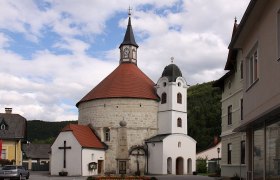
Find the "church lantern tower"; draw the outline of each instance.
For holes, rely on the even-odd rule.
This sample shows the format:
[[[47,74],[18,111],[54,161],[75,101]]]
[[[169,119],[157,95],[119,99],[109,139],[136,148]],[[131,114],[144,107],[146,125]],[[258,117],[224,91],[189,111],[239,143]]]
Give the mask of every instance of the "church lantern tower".
[[[167,66],[166,66],[163,72],[161,77],[158,81],[156,87],[158,96],[160,97],[158,117],[159,121],[158,122],[158,134],[169,134],[178,133],[187,134],[187,84],[186,80],[182,76],[180,69],[173,63]]]
[[[139,47],[136,42],[134,37],[133,30],[131,24],[131,15],[129,11],[129,18],[127,28],[123,41],[119,47],[120,51],[120,64],[123,63],[133,63],[137,65],[137,48]]]

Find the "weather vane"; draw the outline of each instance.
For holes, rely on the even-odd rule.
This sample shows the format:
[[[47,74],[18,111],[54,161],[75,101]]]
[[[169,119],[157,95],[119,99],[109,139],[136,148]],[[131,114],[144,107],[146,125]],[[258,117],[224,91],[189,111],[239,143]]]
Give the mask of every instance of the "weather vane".
[[[171,62],[173,65],[174,58],[175,57],[171,57]]]
[[[130,18],[131,14],[132,9],[129,5],[128,14]]]

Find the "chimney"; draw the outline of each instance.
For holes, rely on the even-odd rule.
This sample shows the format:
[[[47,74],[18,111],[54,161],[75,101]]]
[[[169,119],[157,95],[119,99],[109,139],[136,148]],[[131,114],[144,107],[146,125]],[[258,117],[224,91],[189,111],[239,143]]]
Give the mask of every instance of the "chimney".
[[[7,114],[12,114],[12,108],[5,108],[6,115]]]

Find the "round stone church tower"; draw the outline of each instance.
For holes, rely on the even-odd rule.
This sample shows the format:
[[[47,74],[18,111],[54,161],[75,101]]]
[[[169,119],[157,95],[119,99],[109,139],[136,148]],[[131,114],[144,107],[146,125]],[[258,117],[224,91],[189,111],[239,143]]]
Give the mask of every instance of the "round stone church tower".
[[[157,130],[158,97],[154,87],[155,84],[137,67],[137,50],[138,46],[135,41],[130,18],[129,16],[126,33],[123,41],[120,46],[120,63],[118,67],[79,101],[76,106],[78,107],[79,111],[78,123],[86,125],[91,124],[97,134],[104,143],[108,145],[105,156],[105,161],[99,164],[104,166],[105,172],[99,172],[103,174],[107,172],[121,174],[131,174],[139,170],[141,174],[145,172],[146,162],[144,140],[156,134]]]

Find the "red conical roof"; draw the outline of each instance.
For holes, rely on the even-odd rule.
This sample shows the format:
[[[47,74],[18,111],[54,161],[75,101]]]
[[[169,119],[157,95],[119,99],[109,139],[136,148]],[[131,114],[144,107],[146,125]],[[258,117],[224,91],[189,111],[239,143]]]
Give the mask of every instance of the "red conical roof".
[[[136,98],[149,99],[158,100],[154,87],[154,82],[145,75],[135,64],[131,63],[122,63],[109,75],[94,88],[75,105],[78,106],[82,102],[88,101],[96,99],[115,98]]]

